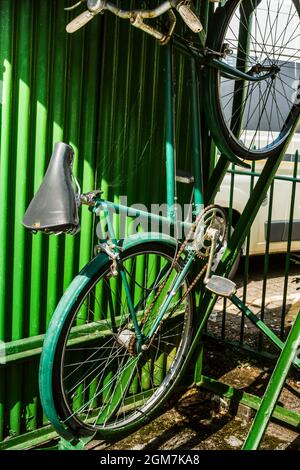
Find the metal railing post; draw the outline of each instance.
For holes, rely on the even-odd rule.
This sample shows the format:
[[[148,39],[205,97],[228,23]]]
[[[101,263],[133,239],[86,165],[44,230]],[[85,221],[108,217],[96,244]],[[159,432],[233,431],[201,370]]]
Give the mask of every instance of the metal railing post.
[[[258,411],[253,422],[242,450],[254,450],[258,448],[263,437],[275,407],[288,374],[289,370],[294,359],[299,352],[300,340],[300,312],[299,312],[287,339],[283,350],[281,353],[276,366],[271,377],[267,388]]]

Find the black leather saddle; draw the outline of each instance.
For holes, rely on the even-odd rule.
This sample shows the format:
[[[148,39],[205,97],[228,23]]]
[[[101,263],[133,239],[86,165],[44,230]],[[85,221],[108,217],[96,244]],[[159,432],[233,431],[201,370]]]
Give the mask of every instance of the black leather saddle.
[[[78,209],[76,199],[76,195],[72,178],[72,171],[71,171],[74,154],[73,148],[63,142],[55,143],[54,150],[49,163],[45,177],[39,189],[29,205],[23,218],[23,225],[34,232],[41,231],[46,233],[75,232],[79,229]]]

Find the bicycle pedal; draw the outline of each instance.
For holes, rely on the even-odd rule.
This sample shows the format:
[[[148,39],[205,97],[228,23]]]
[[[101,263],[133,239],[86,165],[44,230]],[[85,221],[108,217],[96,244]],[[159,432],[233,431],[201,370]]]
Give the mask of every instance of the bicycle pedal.
[[[177,168],[176,173],[176,181],[185,184],[190,184],[194,183],[194,176],[190,173],[186,171],[178,170]]]
[[[208,280],[206,284],[206,288],[212,292],[219,296],[226,297],[230,297],[236,293],[237,288],[236,284],[232,281],[226,278],[214,275]]]

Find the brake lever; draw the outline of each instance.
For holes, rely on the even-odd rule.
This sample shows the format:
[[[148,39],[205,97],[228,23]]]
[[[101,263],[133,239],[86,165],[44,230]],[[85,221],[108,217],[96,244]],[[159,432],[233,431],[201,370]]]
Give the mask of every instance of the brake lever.
[[[198,17],[194,12],[191,6],[191,1],[189,0],[183,0],[176,3],[175,7],[182,19],[185,23],[191,30],[192,32],[197,33],[201,32],[203,29],[203,27]]]
[[[88,0],[87,5],[89,9],[85,11],[75,18],[67,25],[66,30],[69,33],[73,33],[78,30],[84,26],[89,22],[98,14],[105,10],[106,6],[106,0]],[[77,5],[77,6],[81,4],[85,0],[81,0]],[[74,6],[71,8],[75,8],[75,4]]]
[[[65,7],[64,10],[66,11],[70,11],[75,9],[81,5],[81,3],[82,3],[87,0],[79,0],[77,3],[69,7]]]
[[[90,21],[94,18],[95,14],[91,12],[88,10],[86,10],[78,16],[71,21],[66,27],[66,31],[69,33],[73,33],[75,32],[84,26]]]

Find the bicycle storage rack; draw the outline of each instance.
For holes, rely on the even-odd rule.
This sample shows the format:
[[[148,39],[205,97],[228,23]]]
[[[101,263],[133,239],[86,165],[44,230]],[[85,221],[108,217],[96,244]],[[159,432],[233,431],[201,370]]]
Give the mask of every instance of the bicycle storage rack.
[[[298,121],[294,126],[289,139],[282,151],[273,158],[267,161],[261,174],[230,238],[223,256],[198,305],[199,327],[193,341],[191,349],[196,351],[197,360],[194,371],[194,384],[208,390],[254,409],[257,411],[243,449],[248,450],[253,450],[258,448],[271,417],[300,429],[300,414],[288,410],[276,404],[290,368],[292,364],[299,369],[300,361],[297,357],[300,345],[300,311],[285,343],[278,339],[274,333],[235,295],[235,287],[233,283],[226,283],[226,279],[243,245],[258,211],[271,185],[291,139],[298,125]],[[201,338],[207,322],[219,295],[229,298],[233,303],[250,321],[256,325],[281,352],[278,360],[264,395],[262,399],[224,384],[211,378],[202,375],[202,349]],[[202,154],[202,147],[210,148],[211,141],[207,132],[201,130],[201,98],[198,93],[201,92],[201,83],[196,72],[195,60],[191,57],[191,109],[193,125],[192,130],[192,155],[194,190],[194,210],[196,211],[212,203],[226,173],[230,162],[225,155],[221,155],[215,167],[211,168],[212,162],[211,153]],[[174,75],[172,60],[172,46],[166,46],[165,87],[166,135],[166,174],[167,202],[169,209],[169,216],[173,218],[172,209],[174,203],[175,141],[174,116],[173,112],[174,102]],[[58,450],[82,450],[95,436],[84,439],[71,441],[61,438],[58,445]],[[208,0],[205,0],[204,17],[202,21],[205,28],[208,23]],[[225,285],[221,286],[219,277],[225,279]],[[191,354],[185,358],[185,364],[189,363]]]

